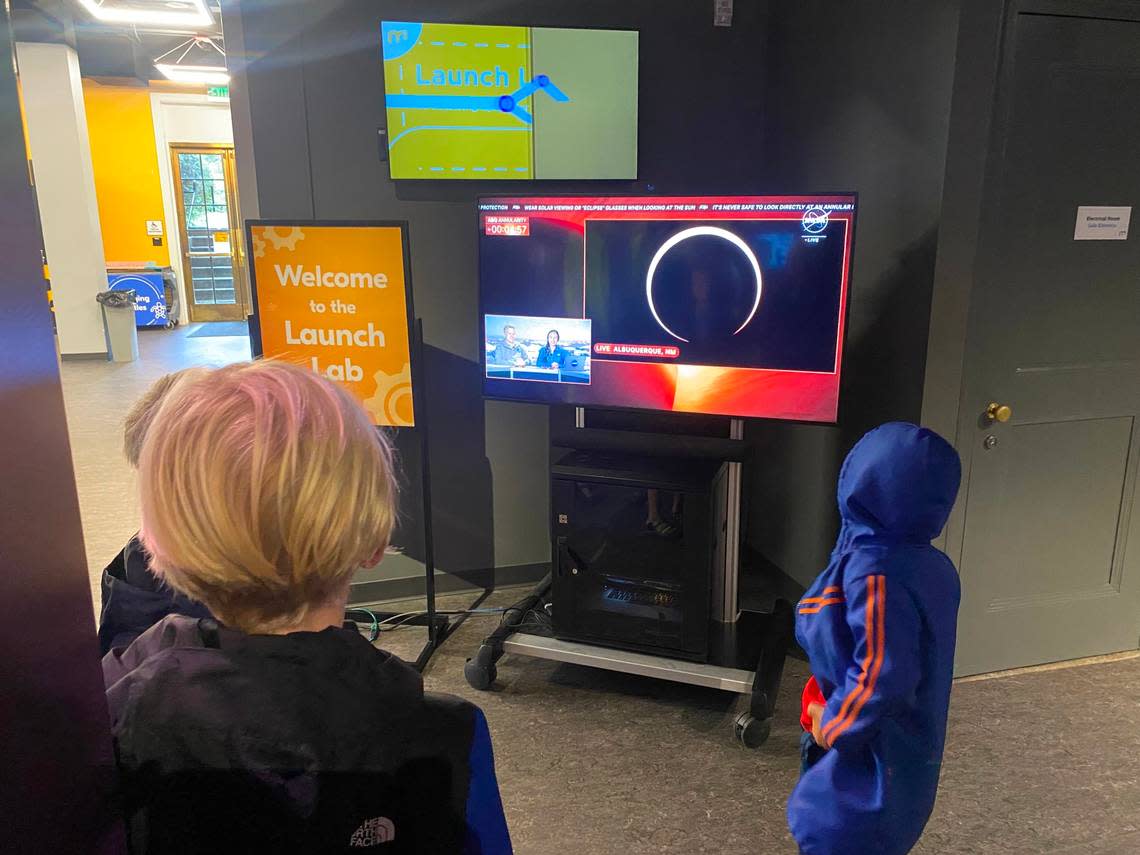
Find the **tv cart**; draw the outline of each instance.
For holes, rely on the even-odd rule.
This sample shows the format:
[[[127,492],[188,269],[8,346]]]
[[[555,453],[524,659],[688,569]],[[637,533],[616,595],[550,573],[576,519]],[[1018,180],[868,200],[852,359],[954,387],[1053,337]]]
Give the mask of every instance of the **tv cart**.
[[[768,738],[785,659],[793,634],[793,602],[777,595],[742,603],[740,589],[740,526],[743,443],[743,420],[732,419],[729,429],[729,441],[695,438],[689,449],[715,458],[717,450],[731,449],[724,466],[723,544],[717,549],[711,582],[711,615],[707,661],[694,661],[653,653],[556,638],[544,617],[551,602],[552,577],[549,573],[529,594],[508,608],[500,625],[485,638],[474,656],[467,661],[464,671],[467,682],[477,690],[489,690],[497,677],[497,661],[505,654],[552,660],[731,692],[749,696],[748,708],[734,719],[734,734],[747,748],[759,748]],[[624,441],[637,448],[638,436],[615,437],[616,432],[593,432],[600,445]],[[576,412],[576,428],[584,428],[585,413],[579,407]]]

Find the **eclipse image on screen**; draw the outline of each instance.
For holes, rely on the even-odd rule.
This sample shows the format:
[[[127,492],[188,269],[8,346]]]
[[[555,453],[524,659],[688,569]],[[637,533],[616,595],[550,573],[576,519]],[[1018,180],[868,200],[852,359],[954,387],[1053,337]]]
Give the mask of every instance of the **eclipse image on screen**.
[[[488,362],[483,388],[487,397],[827,422],[836,418],[855,203],[854,196],[805,197],[615,197],[483,199],[480,205],[480,286],[483,317],[511,315],[576,318],[590,322],[590,380],[587,388],[541,387],[525,378],[506,378]]]

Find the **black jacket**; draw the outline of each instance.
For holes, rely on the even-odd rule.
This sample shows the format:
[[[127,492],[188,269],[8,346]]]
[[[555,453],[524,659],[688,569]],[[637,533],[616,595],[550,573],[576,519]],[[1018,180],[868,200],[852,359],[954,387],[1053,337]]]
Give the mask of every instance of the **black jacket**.
[[[424,693],[420,674],[396,657],[374,648],[358,634],[337,628],[279,636],[246,635],[209,621],[171,615],[126,648],[109,653],[102,662],[133,852],[355,852],[366,849],[381,853],[509,853],[511,849],[495,778],[486,721],[478,708],[458,698]]]
[[[98,636],[102,655],[106,655],[113,647],[126,647],[145,631],[168,615],[181,614],[196,618],[211,617],[209,610],[201,604],[175,592],[153,574],[149,566],[149,556],[136,535],[104,569],[101,579],[101,606]]]

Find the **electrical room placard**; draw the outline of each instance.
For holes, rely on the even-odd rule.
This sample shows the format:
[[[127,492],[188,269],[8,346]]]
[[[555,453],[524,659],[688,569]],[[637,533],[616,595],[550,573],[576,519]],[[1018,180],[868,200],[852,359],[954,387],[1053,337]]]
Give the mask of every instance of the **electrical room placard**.
[[[405,223],[363,224],[283,223],[279,221],[249,221],[247,231],[256,330],[262,355],[303,365],[351,390],[379,426],[409,427],[414,425],[412,378],[411,317],[406,232]]]

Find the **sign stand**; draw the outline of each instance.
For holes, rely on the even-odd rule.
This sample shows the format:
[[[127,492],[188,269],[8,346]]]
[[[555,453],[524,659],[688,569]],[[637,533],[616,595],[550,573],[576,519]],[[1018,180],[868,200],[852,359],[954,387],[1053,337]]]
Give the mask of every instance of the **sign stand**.
[[[477,608],[492,592],[493,588],[485,588],[466,609],[453,617],[438,612],[436,602],[434,544],[428,424],[426,417],[426,383],[424,379],[424,344],[422,319],[415,319],[412,344],[413,356],[412,366],[414,391],[413,404],[416,411],[415,421],[420,440],[420,465],[423,520],[426,610],[424,614],[403,623],[402,625],[427,625],[428,638],[414,663],[417,670],[422,672],[433,654],[467,618],[471,610]],[[376,613],[380,621],[397,617],[399,613]]]

